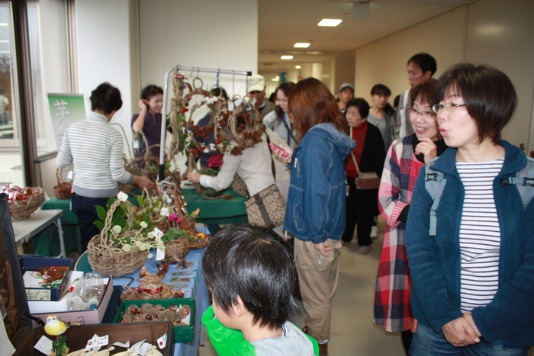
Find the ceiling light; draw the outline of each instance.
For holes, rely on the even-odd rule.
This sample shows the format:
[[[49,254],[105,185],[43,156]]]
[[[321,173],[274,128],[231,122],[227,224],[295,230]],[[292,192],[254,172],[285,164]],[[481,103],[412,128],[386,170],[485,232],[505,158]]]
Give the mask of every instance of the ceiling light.
[[[293,58],[293,56],[291,55],[283,55],[279,58],[281,58],[281,60],[292,60]]]
[[[296,64],[295,69],[301,69],[301,65],[297,65]]]
[[[310,43],[306,42],[299,42],[295,43],[293,47],[296,48],[308,48],[310,45]]]
[[[318,24],[318,26],[325,27],[335,27],[339,25],[342,21],[341,19],[322,19]]]
[[[280,81],[280,77],[278,76],[276,76],[272,78],[271,81],[275,82],[279,82]]]

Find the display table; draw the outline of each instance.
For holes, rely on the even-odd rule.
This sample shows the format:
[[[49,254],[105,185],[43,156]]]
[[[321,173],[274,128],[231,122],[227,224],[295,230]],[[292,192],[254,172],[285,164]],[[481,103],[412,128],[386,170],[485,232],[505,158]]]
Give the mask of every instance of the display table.
[[[187,204],[189,214],[199,208],[199,214],[196,221],[205,224],[236,224],[248,222],[245,204],[246,197],[238,194],[230,188],[226,189],[221,196],[215,199],[210,199],[202,197],[192,186],[183,186],[181,191]]]
[[[61,257],[65,258],[66,256],[63,233],[61,222],[61,217],[63,214],[63,210],[58,209],[45,210],[39,209],[29,219],[20,221],[13,221],[12,224],[17,245],[20,245],[24,242],[26,242],[54,224],[57,227],[60,247],[60,253],[57,257]]]
[[[193,294],[192,296],[195,300],[195,308],[194,341],[187,343],[175,343],[174,355],[183,356],[197,356],[199,347],[203,340],[201,340],[201,317],[204,312],[210,305],[208,292],[202,270],[202,257],[205,249],[190,250],[185,259],[188,263],[192,265],[187,268],[180,268],[175,265],[171,265],[169,270],[163,279],[163,282],[173,285],[174,273],[178,271],[185,276],[188,275],[195,276],[190,278],[192,284]],[[139,282],[139,269],[133,273],[121,277],[117,277],[113,279],[114,286],[122,286],[126,285],[137,286]],[[157,274],[157,262],[154,257],[146,261],[145,266],[149,274]],[[181,288],[185,290],[190,288]]]

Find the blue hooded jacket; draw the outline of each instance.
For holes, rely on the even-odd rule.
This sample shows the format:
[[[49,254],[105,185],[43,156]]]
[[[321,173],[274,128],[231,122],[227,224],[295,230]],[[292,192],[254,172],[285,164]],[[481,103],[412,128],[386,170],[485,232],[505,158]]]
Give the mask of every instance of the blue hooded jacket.
[[[329,238],[339,240],[345,229],[345,159],[355,146],[355,142],[346,134],[337,130],[332,123],[323,123],[312,127],[304,136],[300,147],[296,148],[293,154],[291,164],[291,177],[289,193],[287,203],[284,229],[300,240],[320,243]]]

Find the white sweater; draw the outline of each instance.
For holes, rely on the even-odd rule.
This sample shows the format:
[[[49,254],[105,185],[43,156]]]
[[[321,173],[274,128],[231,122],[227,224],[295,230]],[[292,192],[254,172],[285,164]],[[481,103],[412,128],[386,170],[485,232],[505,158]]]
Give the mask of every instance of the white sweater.
[[[78,121],[70,125],[65,132],[61,147],[56,158],[56,164],[61,167],[73,163],[74,167],[74,174],[73,189],[76,194],[86,197],[97,198],[109,197],[118,194],[117,182],[128,184],[133,183],[133,175],[125,170],[122,158],[123,150],[123,140],[120,133],[111,126],[105,116],[91,112],[86,119]]]

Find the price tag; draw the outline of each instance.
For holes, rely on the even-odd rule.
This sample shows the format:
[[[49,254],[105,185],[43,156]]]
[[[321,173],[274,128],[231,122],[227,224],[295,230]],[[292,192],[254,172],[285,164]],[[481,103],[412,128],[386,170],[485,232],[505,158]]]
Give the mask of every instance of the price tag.
[[[67,179],[72,180],[73,180],[74,172],[71,170],[69,170],[67,174]]]
[[[52,345],[52,340],[51,340],[45,336],[42,336],[34,346],[35,349],[46,355],[49,355],[52,351],[53,346]]]
[[[133,143],[133,148],[135,149],[139,149],[140,145],[139,146],[139,142],[138,140],[134,140]]]
[[[117,194],[117,198],[123,202],[126,202],[128,198],[128,194],[125,193],[121,191]]]
[[[109,341],[109,339],[108,335],[103,336],[99,336],[95,334],[94,335],[87,343],[86,348],[89,351],[95,349],[99,349],[100,347],[108,345]]]
[[[160,214],[162,216],[169,216],[169,211],[168,207],[163,207],[162,209],[161,207]]]
[[[166,345],[167,339],[167,334],[164,334],[164,335],[157,339],[157,343],[159,348],[162,349],[164,349]]]
[[[234,109],[234,103],[232,102],[228,102],[228,109],[229,111],[233,111]]]

